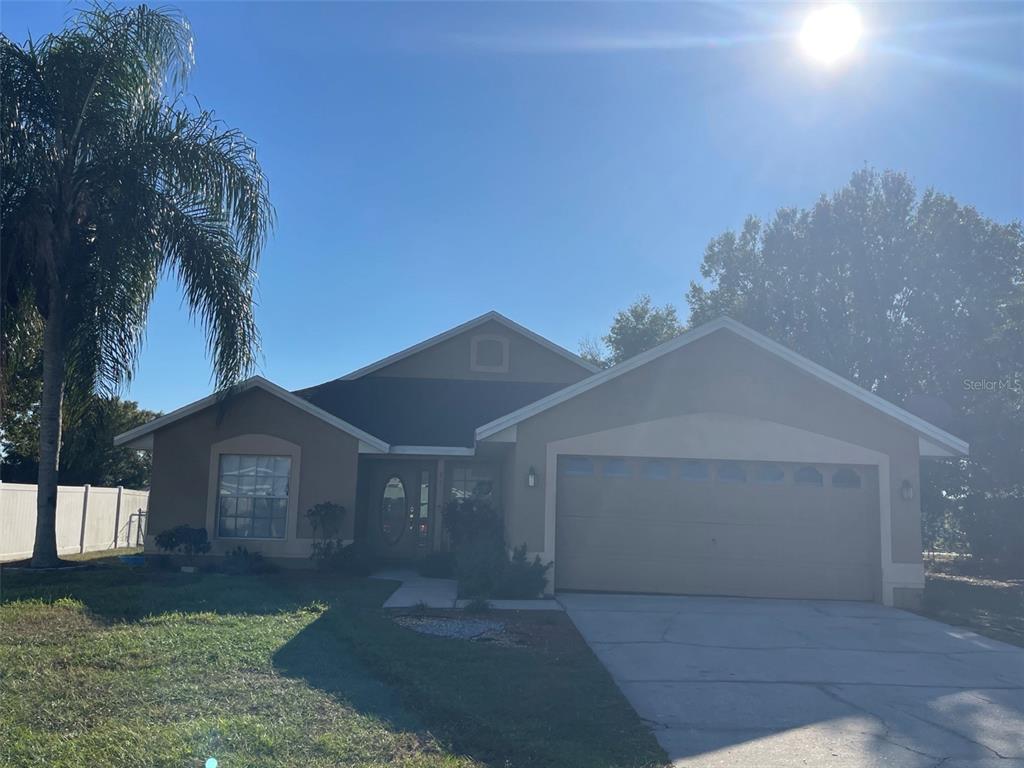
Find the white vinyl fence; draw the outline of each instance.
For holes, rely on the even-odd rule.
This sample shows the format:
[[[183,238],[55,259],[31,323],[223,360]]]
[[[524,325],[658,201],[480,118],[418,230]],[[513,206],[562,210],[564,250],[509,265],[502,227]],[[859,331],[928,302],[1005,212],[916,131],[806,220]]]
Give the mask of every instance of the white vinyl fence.
[[[86,486],[58,486],[56,530],[58,553],[62,555],[142,545],[145,529],[145,520],[148,507],[148,490]],[[36,485],[0,483],[0,562],[24,559],[31,556],[35,537],[37,492]]]

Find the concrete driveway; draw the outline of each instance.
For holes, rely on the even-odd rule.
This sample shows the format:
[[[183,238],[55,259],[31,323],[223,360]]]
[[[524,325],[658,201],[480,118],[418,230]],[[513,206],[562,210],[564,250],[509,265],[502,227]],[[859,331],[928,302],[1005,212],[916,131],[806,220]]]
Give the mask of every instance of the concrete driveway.
[[[775,766],[890,766],[894,768],[1021,768],[1024,764],[1024,650],[909,613],[866,603],[579,594],[558,596],[573,621],[643,719],[649,723],[676,766],[770,767]]]

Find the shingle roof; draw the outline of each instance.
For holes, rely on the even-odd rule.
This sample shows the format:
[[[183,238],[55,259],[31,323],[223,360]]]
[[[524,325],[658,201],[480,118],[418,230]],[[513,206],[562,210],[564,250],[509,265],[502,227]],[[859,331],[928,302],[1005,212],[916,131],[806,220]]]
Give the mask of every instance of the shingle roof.
[[[564,384],[521,382],[458,380],[375,376],[365,376],[354,380],[336,380],[294,392],[321,409],[362,429],[392,445],[472,447],[476,428],[562,389]]]

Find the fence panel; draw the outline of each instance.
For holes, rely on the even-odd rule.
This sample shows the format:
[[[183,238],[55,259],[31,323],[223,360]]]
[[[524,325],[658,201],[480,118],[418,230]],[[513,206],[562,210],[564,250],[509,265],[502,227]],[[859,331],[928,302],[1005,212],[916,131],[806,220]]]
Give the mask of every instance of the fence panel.
[[[58,486],[56,531],[58,553],[62,555],[121,547],[135,546],[143,540],[145,512],[148,508],[148,492],[139,490],[88,486]],[[34,541],[36,516],[36,485],[0,483],[0,562],[24,559],[31,556]]]

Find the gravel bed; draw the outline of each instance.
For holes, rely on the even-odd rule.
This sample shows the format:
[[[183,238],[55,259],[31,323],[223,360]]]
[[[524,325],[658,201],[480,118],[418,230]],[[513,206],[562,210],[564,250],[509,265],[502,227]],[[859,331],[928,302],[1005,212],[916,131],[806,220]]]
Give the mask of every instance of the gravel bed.
[[[502,635],[505,626],[503,622],[483,619],[466,618],[399,616],[393,620],[400,625],[420,633],[449,638],[475,640],[497,640]]]

